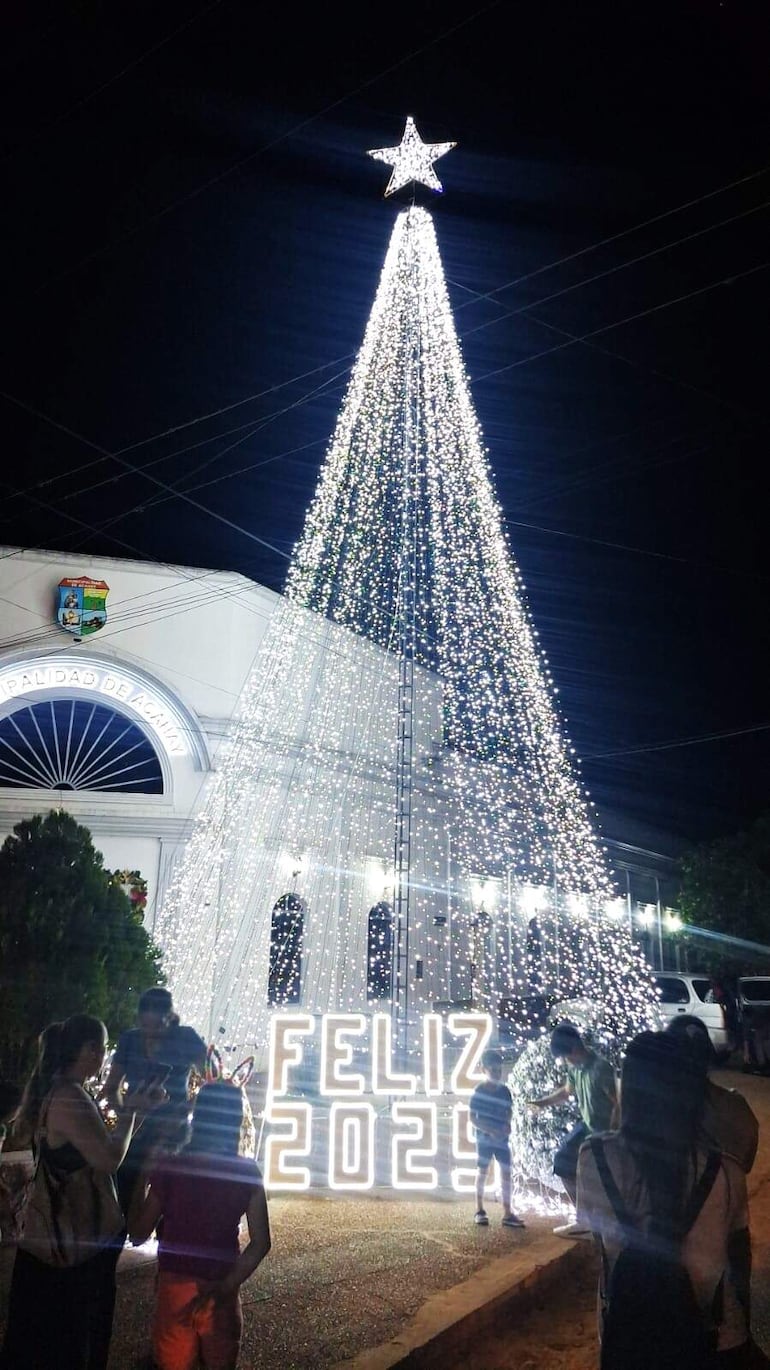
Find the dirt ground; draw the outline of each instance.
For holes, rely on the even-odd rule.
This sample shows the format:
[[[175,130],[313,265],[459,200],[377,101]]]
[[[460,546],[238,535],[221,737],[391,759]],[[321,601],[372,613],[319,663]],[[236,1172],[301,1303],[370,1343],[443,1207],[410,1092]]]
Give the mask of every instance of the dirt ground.
[[[517,1318],[515,1326],[501,1328],[498,1334],[489,1336],[463,1359],[463,1370],[542,1370],[595,1370],[598,1363],[598,1346],[596,1332],[596,1292],[598,1276],[598,1256],[586,1243],[585,1259],[571,1284],[546,1301],[541,1300]]]
[[[465,1370],[596,1370],[598,1359],[595,1300],[598,1275],[598,1257],[593,1248],[587,1245],[579,1274],[570,1285],[559,1289],[558,1296],[537,1303],[512,1326],[503,1327],[480,1342],[462,1363]],[[768,1161],[770,1130],[770,1086],[766,1080],[748,1079],[737,1075],[717,1077],[718,1082],[741,1089],[748,1097],[760,1121],[760,1150],[756,1164],[748,1182],[753,1255],[752,1300],[752,1331],[757,1344],[770,1357],[770,1165]]]

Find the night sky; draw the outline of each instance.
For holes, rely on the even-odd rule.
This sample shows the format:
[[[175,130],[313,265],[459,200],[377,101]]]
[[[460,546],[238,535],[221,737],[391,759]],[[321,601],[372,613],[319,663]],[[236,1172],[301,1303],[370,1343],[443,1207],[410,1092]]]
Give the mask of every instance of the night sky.
[[[280,590],[372,302],[397,206],[382,199],[389,170],[365,157],[365,149],[398,143],[409,113],[427,142],[455,138],[459,146],[436,166],[446,191],[432,207],[473,393],[513,544],[589,789],[610,834],[634,837],[644,823],[671,841],[705,839],[747,823],[768,803],[767,516],[762,487],[770,423],[766,329],[770,258],[769,9],[729,0],[688,3],[393,3],[388,6],[130,3],[58,3],[7,14],[0,68],[2,194],[4,199],[1,543],[62,551],[110,555],[231,569]]]

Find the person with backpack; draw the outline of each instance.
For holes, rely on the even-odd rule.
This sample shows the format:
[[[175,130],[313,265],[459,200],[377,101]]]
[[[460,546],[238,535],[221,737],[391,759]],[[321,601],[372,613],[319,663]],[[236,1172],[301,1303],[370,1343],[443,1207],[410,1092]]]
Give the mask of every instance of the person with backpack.
[[[630,1042],[622,1069],[620,1131],[591,1137],[581,1148],[578,1164],[578,1221],[591,1229],[601,1248],[600,1303],[601,1370],[738,1370],[753,1364],[746,1318],[724,1318],[724,1290],[729,1277],[731,1236],[748,1228],[745,1173],[734,1159],[716,1150],[705,1150],[699,1135],[707,1077],[672,1034],[645,1032]]]
[[[694,1016],[683,1014],[671,1021],[665,1030],[689,1056],[694,1066],[705,1078],[704,1100],[698,1124],[698,1142],[703,1150],[717,1149],[735,1161],[747,1176],[753,1167],[758,1147],[759,1131],[758,1120],[745,1098],[736,1090],[723,1087],[709,1077],[709,1070],[717,1061],[705,1022]],[[752,1256],[749,1226],[745,1230],[732,1232],[728,1246],[730,1271],[724,1287],[723,1321],[726,1325],[737,1319],[737,1325],[751,1326],[751,1278]],[[755,1364],[759,1353],[755,1352]]]

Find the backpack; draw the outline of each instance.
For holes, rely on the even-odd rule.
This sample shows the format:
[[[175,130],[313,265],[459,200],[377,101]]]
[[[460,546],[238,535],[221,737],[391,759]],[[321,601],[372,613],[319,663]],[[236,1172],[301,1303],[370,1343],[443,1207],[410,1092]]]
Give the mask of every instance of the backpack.
[[[721,1282],[709,1317],[698,1306],[687,1270],[681,1263],[679,1249],[666,1244],[666,1249],[638,1232],[637,1221],[630,1215],[608,1166],[600,1137],[589,1138],[600,1178],[619,1223],[628,1240],[618,1256],[608,1281],[606,1256],[603,1251],[605,1290],[600,1370],[717,1370],[716,1348],[718,1324],[721,1319]],[[721,1165],[721,1153],[711,1151],[701,1178],[696,1182],[685,1209],[681,1233],[683,1238],[694,1224],[712,1188]]]

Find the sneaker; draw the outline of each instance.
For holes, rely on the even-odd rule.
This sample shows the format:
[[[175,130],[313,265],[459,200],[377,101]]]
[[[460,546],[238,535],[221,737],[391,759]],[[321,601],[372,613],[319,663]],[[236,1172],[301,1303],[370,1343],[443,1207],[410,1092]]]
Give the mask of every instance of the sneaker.
[[[502,1226],[512,1228],[522,1229],[525,1228],[525,1224],[522,1219],[512,1212],[503,1216],[502,1221]]]
[[[586,1240],[590,1240],[591,1234],[590,1230],[582,1228],[577,1222],[560,1225],[553,1229],[554,1234],[566,1239]]]
[[[475,1224],[481,1226],[489,1226],[489,1220],[486,1212],[482,1209],[477,1211],[475,1214],[474,1219]]]

